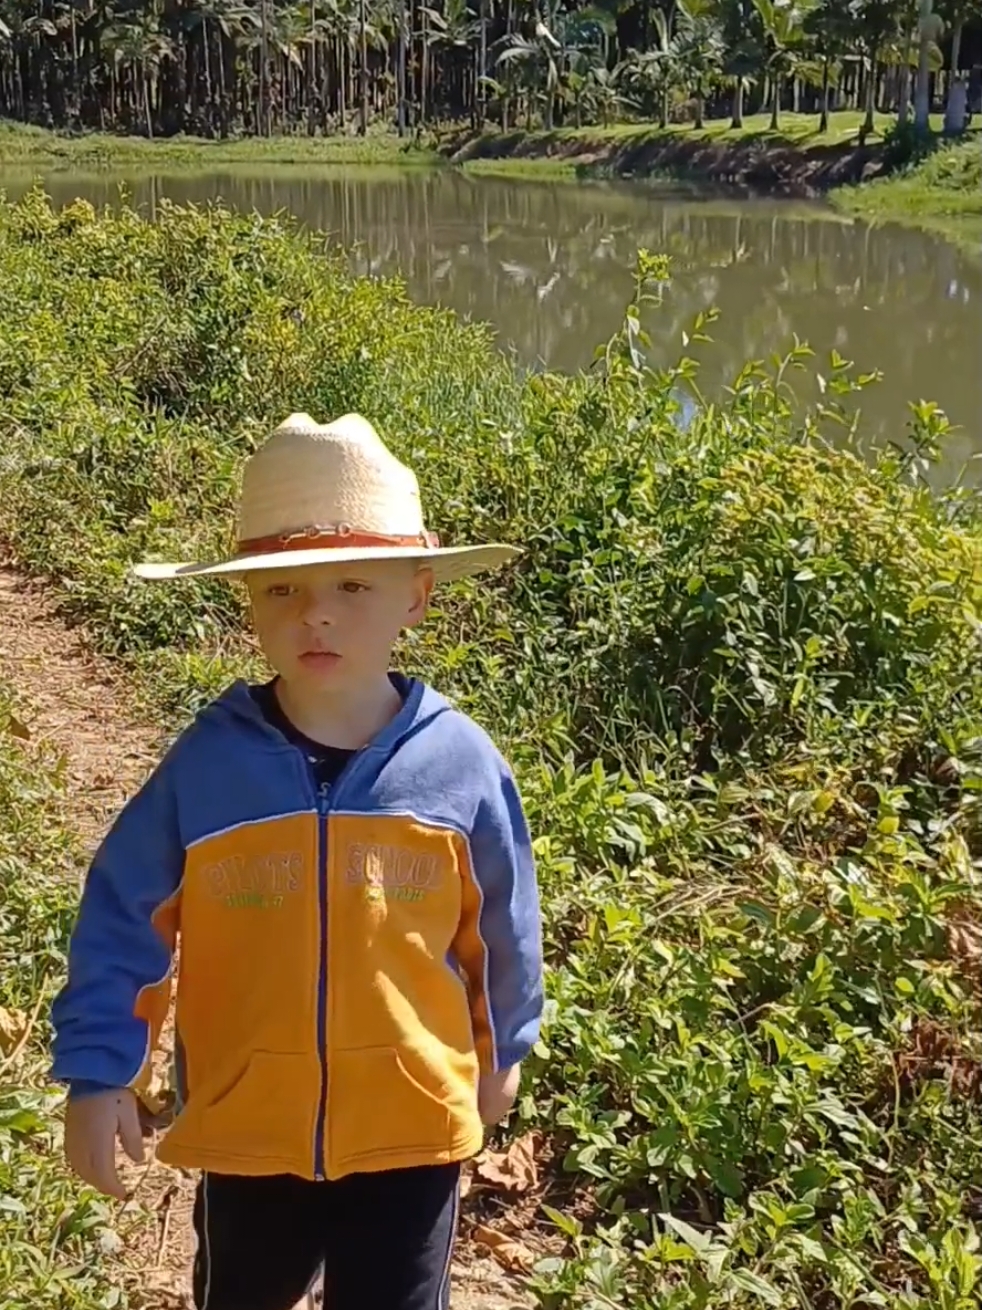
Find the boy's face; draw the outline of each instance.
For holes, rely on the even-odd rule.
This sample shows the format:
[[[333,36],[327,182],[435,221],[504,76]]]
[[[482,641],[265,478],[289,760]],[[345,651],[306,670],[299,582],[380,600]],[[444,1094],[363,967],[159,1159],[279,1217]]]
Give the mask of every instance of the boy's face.
[[[369,561],[330,563],[257,572],[248,576],[254,627],[268,662],[287,684],[312,692],[344,690],[375,681],[389,673],[391,650],[402,630],[417,625],[425,615],[434,575],[415,560]]]

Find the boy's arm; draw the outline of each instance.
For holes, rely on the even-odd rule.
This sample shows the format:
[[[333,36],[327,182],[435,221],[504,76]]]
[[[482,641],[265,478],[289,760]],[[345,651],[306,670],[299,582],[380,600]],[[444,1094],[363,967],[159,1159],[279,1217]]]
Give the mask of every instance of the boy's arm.
[[[178,923],[178,895],[184,860],[173,794],[165,771],[159,768],[120,814],[97,853],[86,880],[78,918],[70,942],[68,980],[53,1004],[52,1019],[55,1030],[53,1076],[70,1085],[74,1096],[109,1088],[142,1088],[149,1079],[149,1058],[167,1012],[170,992],[170,970]]]
[[[461,922],[455,943],[455,954],[467,977],[475,1041],[482,1077],[482,1118],[491,1123],[507,1112],[517,1090],[517,1068],[537,1040],[543,1005],[541,928],[539,902],[530,837],[514,779],[504,762],[497,758],[489,762],[470,837],[468,867],[464,880]]]

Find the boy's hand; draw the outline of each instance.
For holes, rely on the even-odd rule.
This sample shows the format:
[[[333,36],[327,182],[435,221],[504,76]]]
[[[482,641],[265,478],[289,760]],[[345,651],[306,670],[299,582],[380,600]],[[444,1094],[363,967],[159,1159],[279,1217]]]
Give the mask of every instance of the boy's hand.
[[[479,1082],[478,1097],[479,1111],[483,1124],[490,1127],[500,1122],[510,1111],[517,1097],[520,1079],[520,1065],[516,1065],[508,1069],[482,1075]]]
[[[119,1177],[116,1166],[116,1143],[118,1138],[126,1154],[136,1163],[142,1163],[144,1156],[143,1141],[136,1097],[129,1089],[111,1089],[69,1100],[65,1125],[65,1154],[72,1169],[85,1181],[106,1195],[126,1201],[127,1193]]]

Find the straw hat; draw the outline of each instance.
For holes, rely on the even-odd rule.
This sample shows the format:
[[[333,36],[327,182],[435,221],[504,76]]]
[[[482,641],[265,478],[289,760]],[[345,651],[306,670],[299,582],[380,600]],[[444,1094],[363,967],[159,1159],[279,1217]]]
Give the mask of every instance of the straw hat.
[[[414,558],[432,568],[437,581],[451,581],[503,563],[520,553],[517,548],[500,544],[443,548],[424,525],[417,477],[388,450],[370,422],[358,414],[349,414],[321,426],[305,413],[296,413],[287,418],[245,465],[238,518],[237,548],[231,558],[218,562],[181,564],[141,563],[133,570],[139,577],[157,579],[210,575],[240,576],[250,571],[333,562]]]

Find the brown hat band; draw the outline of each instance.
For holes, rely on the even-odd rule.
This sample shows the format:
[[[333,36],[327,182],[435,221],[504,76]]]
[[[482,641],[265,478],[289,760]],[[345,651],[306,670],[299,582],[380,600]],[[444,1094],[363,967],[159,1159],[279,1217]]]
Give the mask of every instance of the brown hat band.
[[[312,526],[292,532],[238,541],[236,552],[237,557],[272,554],[313,549],[370,549],[379,548],[436,549],[440,545],[437,533],[425,532],[413,535],[387,535],[356,530],[345,524],[327,526]]]

